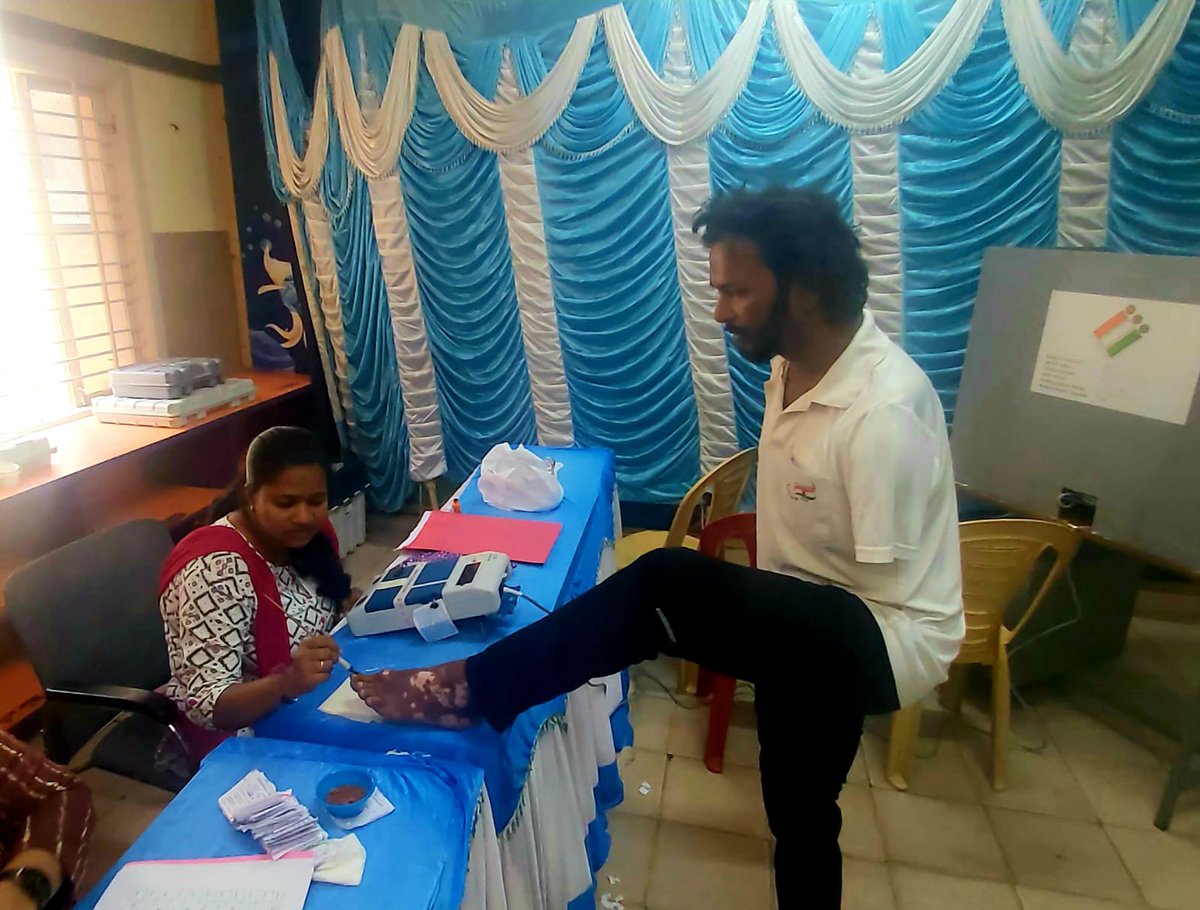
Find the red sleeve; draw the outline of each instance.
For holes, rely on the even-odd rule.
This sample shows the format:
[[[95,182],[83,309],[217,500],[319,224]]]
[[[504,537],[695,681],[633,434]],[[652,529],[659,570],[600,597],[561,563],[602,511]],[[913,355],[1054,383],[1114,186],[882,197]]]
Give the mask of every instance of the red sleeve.
[[[66,879],[73,884],[78,883],[85,870],[87,842],[93,816],[91,798],[87,787],[72,774],[6,733],[0,732],[0,830],[3,836],[3,849],[5,861],[25,849],[41,849],[58,856]]]

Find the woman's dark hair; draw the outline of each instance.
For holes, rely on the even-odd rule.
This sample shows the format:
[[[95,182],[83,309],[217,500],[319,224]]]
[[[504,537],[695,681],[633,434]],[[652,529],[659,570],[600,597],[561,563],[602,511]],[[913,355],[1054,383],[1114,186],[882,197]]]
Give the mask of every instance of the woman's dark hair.
[[[234,482],[210,509],[209,523],[224,517],[236,509],[247,507],[254,492],[290,468],[317,465],[328,476],[331,467],[329,458],[315,435],[306,428],[281,426],[271,428],[258,435],[249,445],[243,466]],[[291,563],[298,573],[316,581],[318,594],[340,602],[350,595],[351,582],[331,541],[324,533],[319,533],[304,547],[290,550]]]
[[[782,294],[794,285],[813,291],[825,318],[834,325],[853,323],[860,317],[867,298],[868,275],[856,232],[843,216],[840,207],[829,195],[813,189],[775,186],[760,190],[739,189],[715,195],[704,204],[693,221],[693,231],[701,234],[706,248],[731,237],[752,241],[767,267],[773,272]]]

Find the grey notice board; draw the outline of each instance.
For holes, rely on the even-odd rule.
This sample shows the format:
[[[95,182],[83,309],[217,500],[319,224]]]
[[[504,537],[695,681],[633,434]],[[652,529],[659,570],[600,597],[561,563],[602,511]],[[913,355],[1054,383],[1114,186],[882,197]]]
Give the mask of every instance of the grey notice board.
[[[1027,514],[1051,517],[1058,514],[1058,498],[1064,487],[1096,495],[1098,501],[1093,528],[1095,534],[1200,575],[1200,394],[1193,401],[1186,425],[1182,426],[1031,392],[1031,385],[1051,293],[1056,290],[1200,304],[1200,258],[1137,255],[1073,250],[993,248],[986,251],[970,332],[951,441],[957,479],[982,495],[993,497]]]

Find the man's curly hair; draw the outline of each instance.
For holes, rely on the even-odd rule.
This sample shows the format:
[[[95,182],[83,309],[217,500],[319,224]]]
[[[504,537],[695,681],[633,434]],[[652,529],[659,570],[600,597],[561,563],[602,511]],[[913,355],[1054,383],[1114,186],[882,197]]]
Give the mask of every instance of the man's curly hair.
[[[706,248],[733,237],[753,242],[765,264],[774,273],[781,292],[785,293],[794,285],[814,292],[825,317],[831,324],[842,325],[857,321],[867,300],[868,273],[854,228],[846,222],[837,203],[829,195],[813,189],[775,186],[759,190],[738,189],[712,196],[698,212],[693,223],[693,231],[701,234]]]

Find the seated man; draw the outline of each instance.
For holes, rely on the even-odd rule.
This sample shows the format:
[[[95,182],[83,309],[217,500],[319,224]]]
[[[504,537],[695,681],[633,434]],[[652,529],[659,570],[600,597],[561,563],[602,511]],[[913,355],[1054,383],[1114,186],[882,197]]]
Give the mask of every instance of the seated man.
[[[759,448],[757,527],[759,570],[713,561],[687,550],[654,552],[546,617],[467,660],[435,668],[355,677],[354,687],[386,719],[428,718],[448,725],[479,717],[503,730],[522,710],[663,652],[755,684],[764,804],[776,842],[776,879],[780,910],[839,908],[841,877],[839,793],[858,749],[864,715],[889,712],[916,701],[945,679],[964,635],[955,488],[942,405],[923,371],[878,328],[865,306],[868,280],[856,236],[831,199],[812,191],[779,188],[761,192],[738,191],[714,198],[695,219],[710,253],[710,280],[718,295],[715,315],[747,357],[758,362],[773,358]]]
[[[0,731],[0,865],[0,910],[39,910],[48,906],[65,907],[74,902],[74,890],[85,870],[87,841],[93,816],[90,794],[86,786],[73,775],[43,757],[36,750]]]

